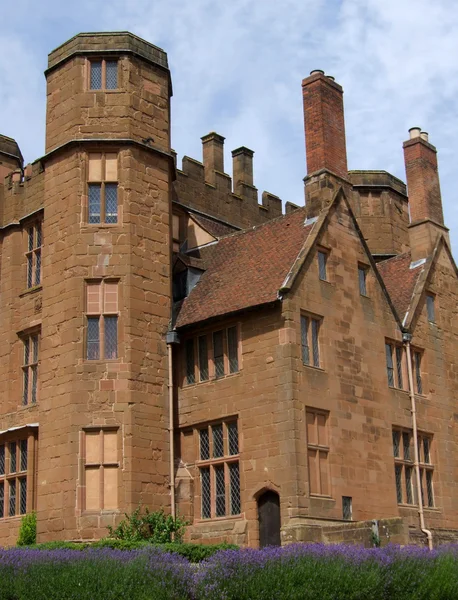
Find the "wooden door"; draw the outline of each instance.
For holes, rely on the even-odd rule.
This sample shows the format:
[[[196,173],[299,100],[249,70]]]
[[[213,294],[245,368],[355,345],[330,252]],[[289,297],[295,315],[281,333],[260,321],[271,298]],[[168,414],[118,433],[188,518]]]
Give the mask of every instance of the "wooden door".
[[[273,491],[267,491],[259,497],[258,502],[259,535],[260,543],[260,547],[262,547],[281,544],[280,535],[281,520],[280,517],[280,502],[279,495]]]

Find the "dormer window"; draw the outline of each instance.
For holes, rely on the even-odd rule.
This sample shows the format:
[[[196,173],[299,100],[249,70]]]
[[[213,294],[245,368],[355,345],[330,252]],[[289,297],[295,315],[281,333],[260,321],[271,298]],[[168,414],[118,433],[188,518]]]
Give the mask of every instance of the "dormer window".
[[[112,90],[118,88],[118,60],[110,60],[100,59],[96,60],[90,61],[90,84],[89,86],[91,90]]]

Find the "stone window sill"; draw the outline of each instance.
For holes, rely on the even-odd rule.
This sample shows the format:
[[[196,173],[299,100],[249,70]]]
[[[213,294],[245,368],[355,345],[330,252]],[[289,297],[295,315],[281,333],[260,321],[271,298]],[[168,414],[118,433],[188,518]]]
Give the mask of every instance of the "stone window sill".
[[[330,501],[335,502],[335,500],[332,496],[326,495],[315,494],[311,493],[310,495],[310,499],[311,498],[322,500],[326,500]]]
[[[219,523],[226,521],[235,521],[243,519],[244,517],[243,513],[241,513],[237,515],[229,515],[221,517],[213,517],[206,519],[195,519],[194,521],[194,525],[208,524]]]
[[[34,286],[25,290],[19,294],[19,297],[24,297],[24,296],[36,293],[40,291],[42,291],[42,284],[39,284],[41,285]]]
[[[325,370],[323,367],[319,366],[310,365],[305,363],[302,363],[305,368],[310,369],[321,372],[325,372]]]

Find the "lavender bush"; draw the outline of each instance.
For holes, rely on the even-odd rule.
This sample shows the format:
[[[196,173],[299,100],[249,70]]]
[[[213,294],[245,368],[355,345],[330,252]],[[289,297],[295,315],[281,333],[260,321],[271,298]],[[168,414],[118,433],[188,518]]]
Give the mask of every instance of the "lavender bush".
[[[367,549],[343,545],[325,546],[317,544],[303,545],[298,544],[279,548],[232,550],[224,550],[205,560],[197,567],[182,557],[164,552],[155,547],[124,551],[110,548],[75,550],[62,549],[52,550],[20,549],[0,550],[0,600],[277,600],[454,600],[458,600],[458,546],[450,546],[431,552],[423,548],[389,546],[382,549]]]

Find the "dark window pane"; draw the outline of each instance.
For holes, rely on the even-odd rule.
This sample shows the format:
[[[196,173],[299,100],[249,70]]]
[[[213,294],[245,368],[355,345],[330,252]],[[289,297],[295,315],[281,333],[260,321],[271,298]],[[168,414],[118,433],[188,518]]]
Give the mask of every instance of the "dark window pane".
[[[36,247],[38,248],[42,246],[42,230],[41,223],[37,223],[36,228]]]
[[[409,461],[411,460],[410,443],[410,434],[406,432],[402,433],[403,442],[404,456],[404,460]]]
[[[106,89],[117,89],[117,75],[118,65],[117,61],[106,61]]]
[[[435,312],[434,301],[434,297],[430,295],[427,295],[426,298],[427,311],[428,319],[431,322],[435,322]]]
[[[426,470],[426,486],[427,492],[428,506],[433,508],[434,504],[433,486],[432,482],[433,476],[433,472],[429,470]]]
[[[20,470],[22,471],[26,471],[27,469],[28,457],[27,444],[27,440],[25,439],[20,441]]]
[[[118,355],[117,351],[118,341],[117,329],[118,323],[118,316],[104,316],[105,336],[105,348],[104,346],[105,359],[116,359]]]
[[[41,279],[41,250],[37,250],[36,252],[35,250],[35,281],[34,285],[40,285]]]
[[[413,504],[412,478],[413,468],[411,467],[405,467],[406,489],[406,500],[407,504]]]
[[[105,222],[109,224],[117,223],[118,211],[117,188],[117,184],[113,183],[106,183],[105,186]]]
[[[304,364],[309,365],[310,363],[310,355],[308,343],[308,329],[309,321],[308,317],[301,316],[301,334],[302,356],[302,360]]]
[[[5,473],[5,445],[3,444],[4,445],[0,445],[0,475],[4,475]]]
[[[398,431],[393,431],[392,433],[393,447],[393,451],[394,457],[400,457],[400,432]]]
[[[22,478],[18,481],[20,481],[20,500],[19,504],[20,514],[26,514],[27,508],[27,480],[26,478]]]
[[[29,367],[25,367],[23,370],[23,404],[24,406],[28,404],[28,400],[29,396],[28,397],[29,383]]]
[[[211,518],[211,501],[210,478],[210,467],[200,469],[201,481],[201,499],[202,503],[201,508],[202,514],[202,518]]]
[[[403,351],[401,347],[397,346],[396,349],[396,360],[397,372],[398,388],[403,389],[402,359]]]
[[[327,273],[326,269],[327,257],[326,253],[319,251],[318,254],[319,277],[322,280],[326,281],[327,279]]]
[[[237,327],[232,327],[227,330],[228,340],[228,352],[230,373],[234,373],[239,370],[238,359],[238,344]]]
[[[215,374],[216,378],[224,377],[224,361],[223,338],[223,331],[218,331],[213,333],[213,348],[214,352]]]
[[[34,246],[34,231],[33,227],[32,227],[28,229],[28,250],[29,252],[33,250]]]
[[[99,321],[99,317],[87,317],[87,360],[98,360],[100,357],[100,336]]]
[[[393,365],[392,348],[391,344],[385,344],[386,356],[386,365],[387,369],[388,381],[390,387],[394,387],[394,370]]]
[[[422,395],[423,391],[422,387],[421,368],[421,355],[419,352],[415,352],[414,355],[415,372],[416,378],[417,393]]]
[[[89,219],[89,223],[96,224],[101,222],[101,184],[88,184],[88,196],[89,208],[88,213]]]
[[[200,381],[204,381],[208,380],[209,376],[208,363],[208,359],[207,336],[200,336],[198,339],[198,343],[199,349],[198,347],[199,357],[199,373]]]
[[[10,473],[15,473],[17,470],[17,447],[16,442],[12,442],[9,444],[10,458]]]
[[[425,437],[424,436],[423,440],[424,462],[429,465],[431,461],[430,454],[430,442],[429,438]]]
[[[348,497],[344,496],[342,498],[342,509],[343,519],[346,520],[352,520],[352,497]]]
[[[397,504],[401,504],[403,499],[402,496],[402,466],[400,465],[395,465],[395,478],[396,486]]]
[[[0,518],[2,518],[5,516],[4,507],[4,481],[0,482]]]
[[[27,257],[27,287],[29,288],[33,287],[33,254],[29,254]]]
[[[90,89],[102,89],[102,61],[92,61],[90,64]]]
[[[213,458],[218,458],[223,456],[224,454],[223,432],[223,428],[221,424],[212,426],[213,442]]]
[[[312,337],[313,361],[314,367],[320,367],[319,348],[318,340],[319,322],[317,319],[311,319]]]
[[[32,355],[32,360],[33,364],[38,362],[38,358],[39,340],[38,335],[34,335],[33,337],[32,335],[32,349],[33,351]]]
[[[239,453],[238,432],[237,422],[232,422],[227,425],[228,435],[228,443],[229,455],[235,455]]]
[[[187,384],[191,384],[195,383],[195,368],[194,345],[194,341],[195,340],[191,339],[186,341],[186,380]]]
[[[37,365],[35,365],[31,367],[30,368],[32,376],[31,391],[31,401],[32,403],[36,403],[37,399],[37,389],[38,373],[38,369]]]
[[[209,441],[209,436],[208,429],[203,429],[201,430],[200,431],[200,459],[203,460],[207,460],[210,458]]]
[[[16,481],[17,480],[13,479],[9,481],[9,516],[14,516],[16,513]]]
[[[226,512],[225,482],[224,465],[219,465],[214,468],[215,480],[215,496],[216,516],[218,517],[225,516]]]
[[[366,279],[367,275],[367,270],[363,268],[358,268],[359,284],[360,295],[367,295]]]
[[[239,462],[229,464],[230,486],[230,511],[232,515],[240,514],[241,510],[240,493],[240,485]]]

